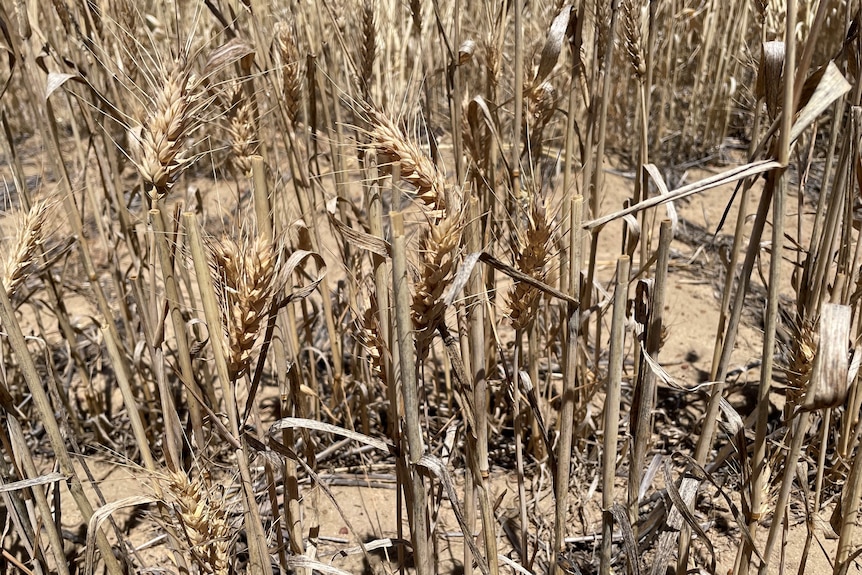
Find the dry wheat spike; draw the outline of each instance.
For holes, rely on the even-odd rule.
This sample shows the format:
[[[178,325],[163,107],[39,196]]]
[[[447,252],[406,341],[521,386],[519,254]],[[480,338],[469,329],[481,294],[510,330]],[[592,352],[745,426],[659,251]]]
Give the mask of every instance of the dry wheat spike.
[[[13,300],[30,273],[34,269],[41,247],[44,243],[46,234],[47,204],[41,201],[33,204],[29,211],[19,211],[16,215],[16,235],[8,250],[4,259],[0,260],[0,275],[5,289],[9,296]]]
[[[248,233],[243,233],[238,241],[230,238],[210,242],[211,267],[223,316],[228,346],[228,362],[231,378],[236,379],[248,372],[253,356],[254,347],[266,322],[270,305],[281,287],[281,278],[278,272],[282,251],[280,243],[267,240],[261,235],[251,238]]]

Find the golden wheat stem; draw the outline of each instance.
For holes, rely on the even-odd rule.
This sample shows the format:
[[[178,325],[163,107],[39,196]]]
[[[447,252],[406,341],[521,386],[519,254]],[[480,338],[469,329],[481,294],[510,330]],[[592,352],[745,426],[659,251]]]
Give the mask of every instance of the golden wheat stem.
[[[514,0],[514,67],[515,84],[514,89],[514,117],[512,131],[511,154],[510,161],[511,195],[507,196],[509,213],[513,213],[512,207],[510,203],[512,199],[518,197],[521,193],[521,177],[520,166],[521,144],[521,129],[523,121],[524,45],[524,29],[523,22],[524,0]]]
[[[266,242],[271,243],[273,239],[273,217],[269,194],[265,162],[261,156],[254,156],[251,161],[254,190],[254,205],[258,230]],[[298,509],[298,498],[288,491],[285,499],[284,518],[297,517],[296,521],[289,521],[288,535],[290,550],[295,553],[301,553],[301,524],[298,514],[291,513],[291,509]],[[287,385],[286,378],[288,370],[285,345],[274,345],[275,373],[280,387],[283,391]],[[274,516],[280,516],[278,498],[274,491],[277,484],[272,469],[271,462],[265,461],[265,468],[268,480],[270,500]],[[278,546],[280,563],[286,572],[287,550],[283,538],[282,529],[277,529],[276,534],[276,542]],[[296,464],[288,458],[285,462],[284,471],[285,483],[296,481]],[[279,310],[278,321],[281,333],[285,332],[286,314]],[[284,430],[285,445],[292,445],[292,435],[288,430]],[[259,418],[259,410],[255,403],[255,417]],[[281,407],[289,409],[289,404]],[[258,425],[259,430],[264,429]]]
[[[572,234],[575,228],[571,223],[572,219],[571,209],[573,199],[577,193],[573,188],[572,180],[576,169],[574,154],[576,144],[575,121],[575,115],[578,109],[576,90],[569,90],[567,105],[565,132],[565,143],[563,163],[563,186],[564,200],[562,212],[562,225]],[[582,15],[586,3],[581,3],[577,17],[573,12],[572,17],[576,17],[575,29],[570,43],[571,69],[571,81],[575,83],[581,74],[583,66],[580,51],[582,40],[583,22]],[[560,290],[569,294],[570,268],[572,263],[570,259],[570,242],[563,242],[560,251]]]
[[[611,79],[610,70],[615,44],[614,32],[618,17],[617,2],[612,2],[609,8],[609,18],[599,23],[599,29],[607,28],[603,43],[596,46],[602,57],[602,65],[598,66],[597,79],[600,93],[596,115],[593,120],[596,124],[590,127],[588,142],[592,147],[592,131],[595,130],[595,151],[588,147],[590,158],[584,177],[585,185],[589,187],[591,211],[594,217],[599,213],[603,191],[604,179],[603,165],[605,152],[608,112],[611,96]],[[588,287],[584,295],[586,308],[590,308],[592,292],[590,288],[594,283],[599,231],[593,233],[586,283]],[[594,346],[596,357],[595,365],[598,365],[602,326],[600,313],[596,316]],[[607,2],[598,1],[597,6],[607,7]]]
[[[131,424],[133,433],[145,467],[149,472],[156,472],[156,467],[142,418],[139,404],[130,383],[123,370],[117,370],[115,375],[126,407],[126,411]],[[113,365],[120,365],[124,361],[116,341],[113,340],[110,331],[105,326],[101,326],[102,334],[105,341],[107,350]]]
[[[474,466],[468,466],[466,471],[465,494],[464,506],[467,526],[471,530],[475,522],[476,489],[473,485],[482,483],[481,473],[488,470],[488,414],[487,381],[485,350],[485,315],[486,295],[481,267],[473,270],[467,285],[467,317],[469,336],[470,365],[472,369],[473,403],[473,411],[475,419],[475,445],[468,444],[465,449],[469,452],[465,455],[478,461],[475,470],[479,472],[478,477],[474,477]],[[479,252],[482,246],[481,233],[482,224],[478,197],[470,196],[467,206],[468,217],[465,232],[467,250],[471,253]],[[472,556],[469,547],[465,545],[464,565],[472,565]],[[496,554],[496,549],[486,549],[486,556],[490,557],[492,553]],[[487,530],[493,526],[484,526]]]
[[[201,391],[196,381],[191,361],[186,324],[182,314],[181,306],[182,302],[174,268],[174,261],[171,248],[168,242],[168,232],[163,212],[159,210],[150,210],[150,216],[159,256],[168,307],[177,347],[178,360],[180,364],[180,375],[184,385],[191,393],[187,403],[189,407],[192,424],[192,445],[204,446],[203,419],[200,406],[195,398],[201,397]]]
[[[522,410],[521,387],[520,381],[522,368],[520,364],[523,354],[523,328],[516,328],[515,333],[515,350],[511,377],[512,411],[515,445],[514,445],[516,460],[517,488],[519,507],[519,526],[520,536],[518,552],[523,562],[527,556],[528,551],[528,532],[529,518],[527,514],[527,500],[525,487],[523,442],[524,426],[524,410]]]
[[[416,567],[418,575],[428,575],[432,572],[430,559],[426,488],[423,478],[416,467],[425,450],[419,418],[419,403],[416,354],[410,305],[410,291],[408,283],[407,264],[403,216],[400,212],[391,212],[390,216],[392,229],[392,252],[394,304],[403,396],[405,424],[407,433],[409,473],[411,480],[409,495],[413,547],[416,555]]]
[[[209,260],[201,235],[200,225],[195,214],[187,211],[183,216],[184,228],[188,235],[188,241],[194,267],[196,280],[199,287],[204,314],[210,336],[209,341],[212,348],[216,370],[222,388],[223,408],[228,414],[232,433],[238,428],[238,420],[233,420],[236,416],[236,402],[230,386],[231,379],[227,359],[227,351],[223,338],[214,335],[224,333],[223,318],[214,287]]]
[[[613,521],[610,511],[614,504],[614,481],[616,473],[616,463],[624,350],[626,311],[630,264],[629,256],[620,256],[617,261],[615,289],[611,329],[607,387],[604,411],[604,436],[602,458],[602,506],[603,512],[600,575],[609,575],[611,571],[611,558],[613,535]]]
[[[63,552],[64,546],[52,508],[48,503],[46,490],[36,486],[30,490],[35,501],[42,527],[47,535],[48,544],[56,560],[56,567],[58,575],[69,575],[68,561]],[[37,470],[32,452],[18,418],[9,412],[6,416],[6,424],[10,436],[3,441],[11,441],[13,452],[10,456],[14,455],[16,463],[21,466],[25,478],[35,479],[44,475]],[[21,522],[22,538],[33,544],[33,527],[27,520],[29,514],[24,510],[17,509],[18,505],[13,500],[13,505],[24,520]],[[17,501],[23,506],[23,497]],[[2,464],[5,468],[6,464],[4,455]],[[16,494],[3,494],[14,498]],[[10,509],[6,511],[11,515],[14,512]]]
[[[564,375],[559,422],[559,441],[557,451],[557,478],[555,489],[554,543],[553,552],[558,553],[563,551],[570,481],[574,419],[579,361],[580,327],[580,308],[570,303],[566,311],[565,362]],[[569,294],[578,301],[581,297],[581,275],[583,200],[583,196],[574,196],[571,201],[569,227]],[[564,575],[562,567],[558,563],[553,572],[557,575]]]
[[[757,407],[758,415],[752,465],[752,510],[758,513],[761,503],[761,496],[767,479],[762,472],[766,455],[766,431],[769,407],[769,392],[771,388],[779,307],[779,299],[785,223],[785,208],[787,189],[787,182],[784,170],[769,173],[768,178],[777,180],[773,201],[772,246],[770,261],[769,290],[764,324],[763,353]],[[794,83],[796,68],[796,0],[789,0],[786,5],[785,51],[782,118],[778,146],[778,159],[785,167],[790,159],[791,129],[795,113],[794,98]],[[759,568],[760,575],[766,575],[772,549],[775,544],[787,503],[801,447],[810,422],[810,414],[804,413],[799,417],[794,429],[790,452],[785,463],[785,473],[763,556],[765,560]],[[751,521],[752,535],[757,523]]]
[[[365,203],[368,214],[369,230],[372,235],[382,239],[384,237],[382,192],[377,170],[376,155],[372,149],[365,153],[364,169]],[[374,253],[372,260],[377,308],[378,324],[380,328],[379,337],[387,348],[391,349],[393,345],[390,312],[390,293],[387,286],[389,274],[387,259]],[[397,414],[398,406],[398,396],[395,385],[387,384],[387,391],[393,416],[390,420],[388,434],[396,445],[400,440]],[[387,358],[381,358],[383,374],[387,383],[394,381],[393,375],[395,370],[391,360]]]
[[[770,559],[773,550],[778,540],[778,536],[784,530],[784,516],[788,509],[789,505],[790,492],[797,473],[797,466],[804,440],[811,423],[812,415],[806,411],[798,414],[791,428],[791,442],[789,450],[784,462],[784,473],[779,494],[776,501],[766,544],[762,552],[764,559],[760,564],[758,571],[758,575],[767,575],[771,563]],[[840,550],[836,558],[836,567],[841,563]]]
[[[92,258],[80,211],[77,206],[68,171],[64,161],[57,128],[57,123],[51,99],[32,92],[28,95],[36,117],[42,117],[44,121],[40,121],[42,141],[47,144],[48,150],[47,157],[49,166],[58,177],[60,184],[59,193],[63,199],[63,208],[73,233],[77,239],[76,244],[87,279],[95,295],[98,309],[116,341],[121,341],[114,320],[114,315],[109,304]],[[28,89],[33,90],[35,86],[42,85],[40,78],[31,78],[26,84]],[[123,363],[120,368],[128,369],[127,364]],[[36,66],[30,66],[26,68],[31,71]],[[44,104],[43,108],[38,106],[38,102]],[[70,328],[65,334],[73,333]],[[49,283],[54,281],[49,278]]]
[[[640,383],[633,400],[630,427],[633,442],[628,487],[629,518],[633,528],[636,528],[640,503],[639,493],[646,457],[652,443],[652,428],[657,379],[654,369],[644,369],[638,374]],[[667,283],[667,275],[673,231],[670,220],[661,221],[654,282],[649,304],[648,323],[645,327],[645,350],[653,359],[657,360],[662,339],[664,308],[664,300]]]

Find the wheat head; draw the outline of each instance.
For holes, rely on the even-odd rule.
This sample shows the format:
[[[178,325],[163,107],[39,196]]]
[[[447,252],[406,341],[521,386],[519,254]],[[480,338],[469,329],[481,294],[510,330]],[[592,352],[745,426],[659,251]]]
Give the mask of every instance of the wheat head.
[[[416,330],[417,346],[421,353],[427,349],[427,345],[444,318],[446,307],[441,298],[452,281],[463,228],[462,211],[453,209],[435,225],[431,225],[420,241],[421,262],[419,268],[419,278],[415,285],[412,307],[414,323]]]
[[[252,103],[243,91],[241,82],[236,82],[231,90],[231,105],[228,115],[228,134],[232,159],[237,168],[244,174],[251,172],[251,158],[257,154],[259,144],[253,107]]]
[[[166,492],[170,494],[178,525],[187,537],[191,545],[191,552],[193,559],[209,572],[219,575],[228,575],[230,564],[230,550],[233,532],[229,520],[229,516],[223,500],[201,477],[191,480],[184,471],[169,473]]]
[[[377,35],[376,0],[363,0],[362,7],[362,23],[361,28],[359,74],[358,83],[363,98],[366,102],[370,102],[370,92],[371,84],[374,72],[374,64],[377,52]]]
[[[6,252],[6,257],[0,260],[0,278],[9,297],[13,300],[26,279],[35,267],[41,246],[44,245],[46,233],[46,223],[48,210],[45,202],[40,201],[33,204],[29,211],[19,211],[16,215],[16,234],[14,239]]]
[[[369,131],[370,141],[368,145],[372,147],[376,153],[381,171],[387,173],[395,162],[400,162],[400,177],[416,188],[418,197],[432,212],[435,217],[441,218],[446,210],[445,193],[445,179],[430,158],[422,152],[417,143],[408,137],[400,127],[388,116],[380,112],[372,111],[369,115]]]
[[[541,281],[545,280],[545,266],[549,257],[549,244],[551,232],[546,216],[545,208],[539,198],[531,197],[532,206],[529,213],[526,231],[516,240],[515,253],[515,262],[518,269],[525,274]],[[534,316],[534,311],[540,295],[539,290],[532,286],[523,282],[515,281],[508,293],[509,310],[508,315],[513,326],[517,331],[527,327]]]
[[[291,123],[296,123],[301,107],[301,103],[303,80],[303,70],[297,40],[296,32],[292,23],[279,20],[274,27],[274,44],[276,48],[275,52],[280,64],[282,80],[282,92],[285,109]]]
[[[230,238],[210,242],[211,267],[223,316],[228,346],[228,367],[233,380],[248,372],[253,356],[253,350],[267,318],[270,305],[282,286],[278,272],[281,249],[276,242],[270,241],[259,235],[253,238],[244,233],[238,241]]]
[[[163,87],[153,99],[153,109],[141,124],[139,157],[135,161],[152,199],[160,199],[168,193],[184,169],[191,163],[192,159],[186,156],[185,141],[194,127],[194,109],[199,97],[190,69],[184,59],[179,59],[164,76]]]
[[[623,22],[625,42],[625,47],[631,64],[639,81],[644,81],[646,78],[646,64],[645,62],[641,28],[641,15],[640,6],[635,4],[635,0],[623,0],[622,7]]]

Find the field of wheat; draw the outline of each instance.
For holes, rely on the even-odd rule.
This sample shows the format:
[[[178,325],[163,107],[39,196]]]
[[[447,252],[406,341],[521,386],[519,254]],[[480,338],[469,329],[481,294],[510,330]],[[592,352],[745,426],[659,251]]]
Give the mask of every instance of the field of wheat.
[[[0,17],[0,574],[340,574],[490,575],[851,573],[862,567],[858,512],[862,498],[860,363],[862,359],[862,9],[855,0],[480,0],[3,0]]]

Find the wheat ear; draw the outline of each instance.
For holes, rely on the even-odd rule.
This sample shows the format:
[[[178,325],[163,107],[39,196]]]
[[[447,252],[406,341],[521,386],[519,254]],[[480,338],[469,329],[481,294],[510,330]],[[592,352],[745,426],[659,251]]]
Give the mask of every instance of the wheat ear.
[[[545,267],[549,254],[549,243],[551,232],[547,221],[545,209],[541,202],[538,198],[533,197],[526,231],[518,238],[515,248],[515,262],[518,269],[522,272],[541,281],[545,281]],[[509,317],[515,330],[520,330],[527,326],[534,316],[533,312],[541,293],[535,287],[517,280],[510,289],[508,294],[509,310]]]
[[[373,148],[377,155],[380,170],[387,173],[392,163],[400,162],[400,178],[417,188],[417,196],[425,205],[429,207],[436,218],[442,217],[446,209],[445,198],[445,179],[430,158],[422,152],[417,143],[408,137],[400,127],[389,117],[385,114],[376,111],[368,113],[370,127],[368,131],[370,138],[369,146]]]
[[[374,63],[376,58],[377,48],[377,37],[376,4],[376,0],[363,0],[362,9],[361,46],[358,83],[363,97],[366,102],[370,102],[370,92],[374,70]]]
[[[244,174],[250,173],[252,157],[257,154],[259,142],[257,136],[253,105],[243,90],[241,82],[235,82],[231,92],[231,105],[228,117],[228,133],[230,144],[232,159],[237,168]]]
[[[301,107],[303,76],[302,62],[300,56],[295,29],[292,23],[282,21],[275,23],[274,32],[274,41],[277,57],[280,61],[282,80],[282,93],[288,118],[292,123],[296,123]]]
[[[152,199],[159,199],[169,192],[184,169],[193,161],[185,155],[184,143],[194,126],[194,106],[198,98],[197,91],[188,66],[184,60],[178,60],[170,71],[165,74],[163,87],[153,99],[153,110],[142,123],[139,156],[135,161]]]
[[[452,280],[463,228],[462,214],[460,210],[453,210],[435,225],[431,225],[420,241],[422,261],[420,265],[419,279],[416,283],[412,304],[413,319],[416,330],[417,347],[420,351],[420,357],[424,354],[436,330],[443,321],[446,307],[442,297]]]
[[[44,244],[45,236],[45,227],[47,216],[47,205],[43,202],[35,202],[28,212],[20,211],[16,216],[16,236],[0,268],[3,285],[13,302],[16,294],[35,266],[40,248]]]
[[[222,498],[200,478],[191,481],[184,471],[170,473],[167,482],[167,491],[172,497],[177,521],[190,542],[192,557],[203,568],[217,575],[228,575],[230,564],[230,549],[232,538],[232,529],[229,522],[229,517]]]
[[[370,366],[370,375],[386,383],[385,371],[383,367],[383,362],[388,354],[388,345],[383,339],[379,321],[377,298],[372,295],[369,306],[356,321],[356,336],[358,344],[365,350]]]
[[[223,315],[228,345],[228,366],[232,380],[248,372],[253,356],[253,350],[268,315],[269,308],[280,287],[278,268],[281,250],[276,243],[259,236],[253,239],[244,234],[239,241],[228,238],[210,242],[211,268]]]
[[[623,23],[625,42],[625,46],[629,59],[638,79],[643,81],[646,77],[646,68],[642,38],[641,25],[641,15],[640,6],[635,6],[635,0],[623,0],[622,7]]]

